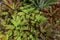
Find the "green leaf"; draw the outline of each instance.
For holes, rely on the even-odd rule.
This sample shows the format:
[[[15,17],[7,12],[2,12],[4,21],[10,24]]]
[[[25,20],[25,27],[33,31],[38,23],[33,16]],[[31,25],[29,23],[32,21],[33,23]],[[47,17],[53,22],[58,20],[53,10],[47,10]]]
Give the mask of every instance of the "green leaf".
[[[9,38],[9,36],[7,34],[5,37],[5,40],[8,40]]]
[[[36,20],[39,21],[41,20],[41,16],[40,15],[36,15]]]
[[[20,34],[20,32],[16,30],[14,32],[14,36],[19,36]]]
[[[21,40],[20,36],[19,38],[18,36],[17,40]]]
[[[7,15],[9,13],[7,12],[2,12],[1,16],[2,15]]]
[[[7,29],[13,29],[16,28],[12,25],[5,25]]]
[[[36,17],[36,21],[43,23],[46,23],[46,18],[43,16],[37,15]]]
[[[6,36],[8,36],[8,37],[12,35],[12,30],[8,30],[10,31],[6,32]]]
[[[19,16],[26,14],[23,12],[19,12],[18,15],[21,15]]]
[[[21,10],[25,13],[28,13],[30,11],[28,10]]]
[[[16,28],[20,23],[20,21],[19,16],[14,17],[13,15],[13,19],[11,21]]]

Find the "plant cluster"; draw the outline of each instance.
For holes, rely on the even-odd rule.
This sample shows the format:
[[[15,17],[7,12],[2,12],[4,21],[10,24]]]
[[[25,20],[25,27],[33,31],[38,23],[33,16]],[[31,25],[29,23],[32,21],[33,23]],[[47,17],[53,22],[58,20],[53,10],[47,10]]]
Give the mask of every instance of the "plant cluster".
[[[57,0],[1,0],[0,3],[0,40],[59,40],[60,38],[59,39],[60,35],[59,37],[60,33],[59,35],[60,31],[59,33],[60,29],[60,8],[57,7]]]

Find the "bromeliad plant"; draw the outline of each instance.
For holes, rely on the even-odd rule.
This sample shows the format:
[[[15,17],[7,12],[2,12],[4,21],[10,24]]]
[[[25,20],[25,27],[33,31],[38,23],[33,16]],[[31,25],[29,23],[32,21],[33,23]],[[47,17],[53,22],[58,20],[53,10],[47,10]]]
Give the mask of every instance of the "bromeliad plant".
[[[35,6],[36,7],[40,10],[45,11],[43,10],[47,11],[46,8],[49,8],[50,5],[58,3],[57,2],[57,0],[52,0],[54,1],[50,0],[30,0]]]
[[[16,10],[21,6],[21,2],[18,0],[3,0],[3,4],[2,5],[5,10],[8,9],[12,10]]]

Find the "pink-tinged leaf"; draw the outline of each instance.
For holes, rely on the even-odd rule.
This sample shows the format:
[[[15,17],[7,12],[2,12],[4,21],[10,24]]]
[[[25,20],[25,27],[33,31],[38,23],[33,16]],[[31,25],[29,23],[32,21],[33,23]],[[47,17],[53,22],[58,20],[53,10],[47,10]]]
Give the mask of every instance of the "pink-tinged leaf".
[[[60,0],[57,1],[60,2]]]
[[[14,0],[8,0],[8,1],[12,6],[13,1]]]
[[[2,38],[0,38],[0,40],[2,40]]]

